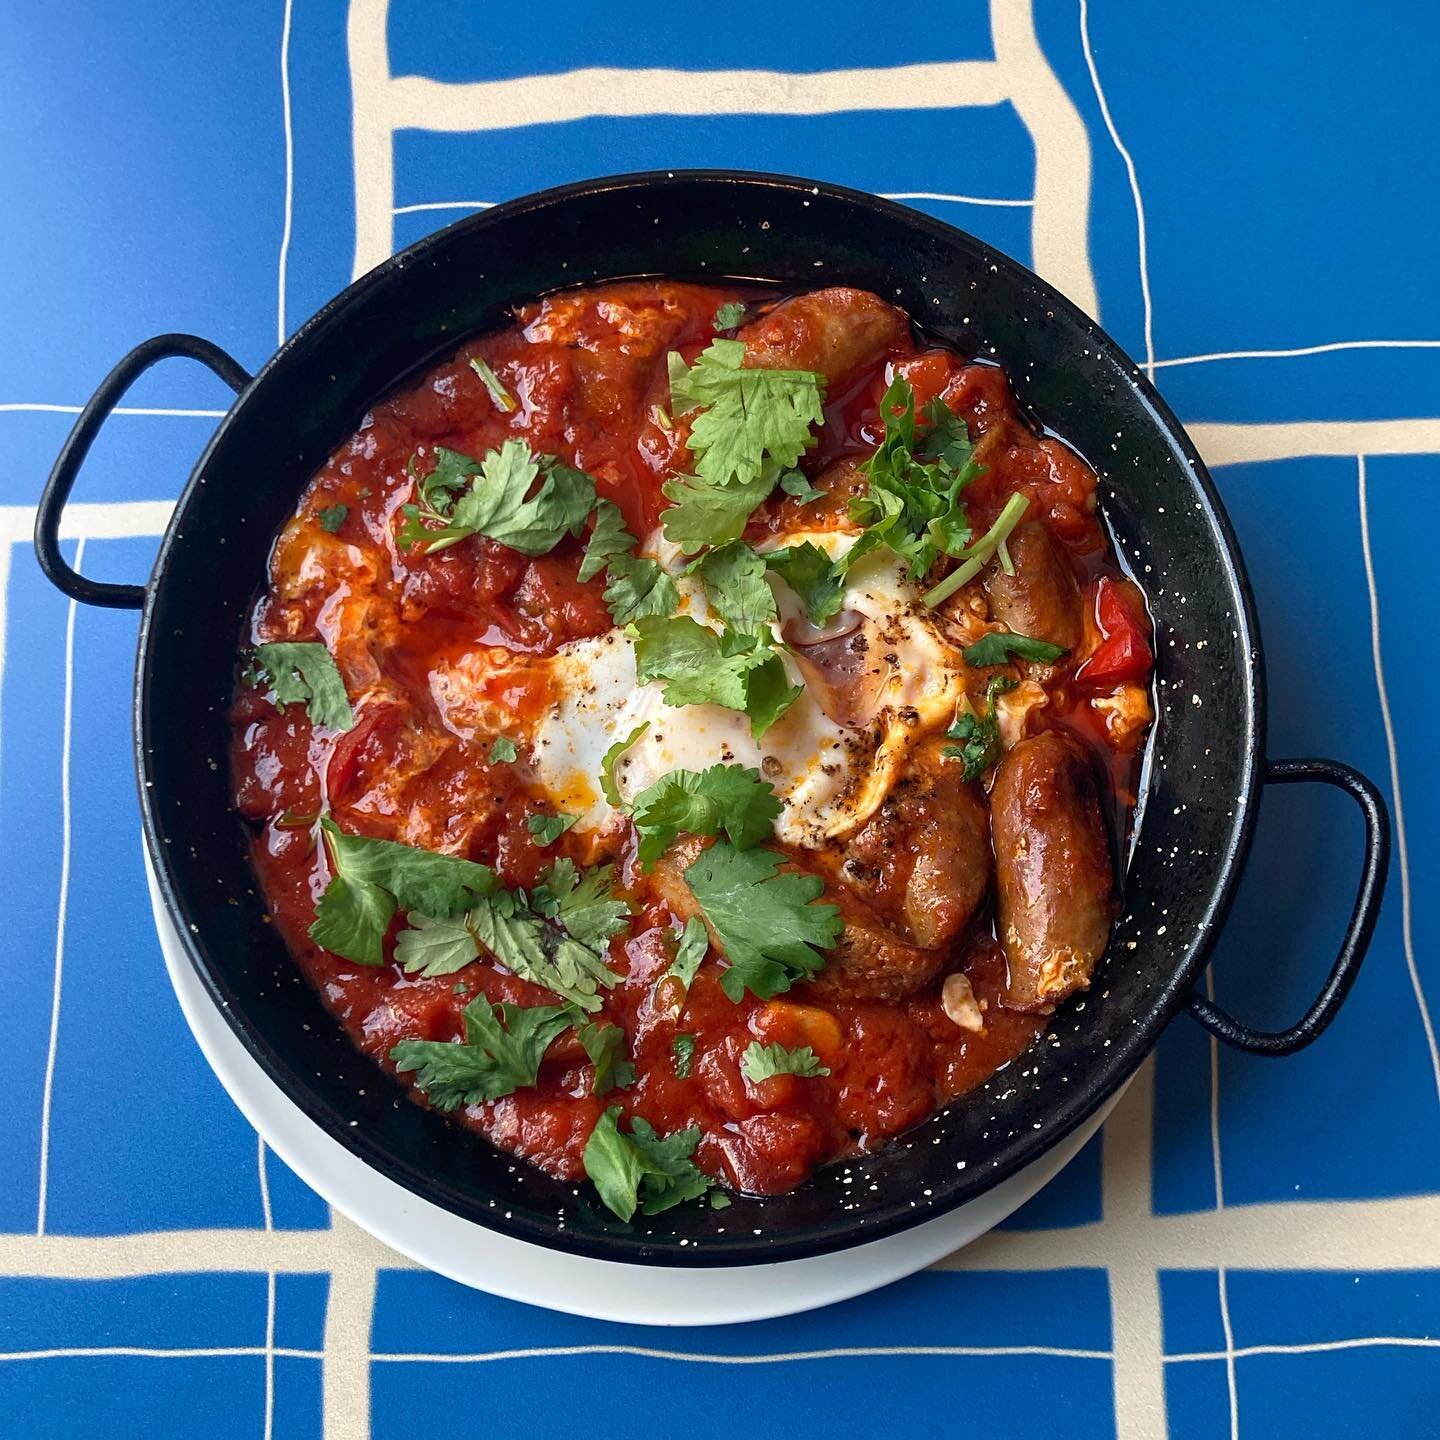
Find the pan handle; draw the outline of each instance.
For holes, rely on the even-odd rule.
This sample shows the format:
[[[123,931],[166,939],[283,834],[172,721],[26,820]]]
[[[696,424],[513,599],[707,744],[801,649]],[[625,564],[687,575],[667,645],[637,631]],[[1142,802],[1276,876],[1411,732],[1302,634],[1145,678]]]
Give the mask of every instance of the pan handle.
[[[1326,759],[1298,759],[1269,762],[1264,783],[1286,784],[1319,781],[1347,792],[1360,807],[1365,827],[1365,850],[1362,874],[1352,914],[1337,957],[1316,999],[1297,1023],[1285,1030],[1274,1032],[1252,1029],[1198,993],[1188,1001],[1188,1013],[1212,1034],[1231,1045],[1254,1054],[1277,1057],[1294,1053],[1316,1040],[1334,1018],[1354,982],[1369,945],[1382,902],[1390,849],[1390,827],[1387,809],[1378,788],[1368,778],[1343,763]]]
[[[41,569],[57,588],[74,600],[101,607],[138,609],[143,606],[147,587],[140,585],[103,583],[77,573],[65,561],[58,546],[61,516],[81,467],[104,422],[139,376],[163,359],[186,356],[203,364],[238,393],[252,378],[231,356],[207,340],[187,334],[171,333],[148,339],[125,356],[101,383],[77,419],[56,460],[37,507],[34,542]]]

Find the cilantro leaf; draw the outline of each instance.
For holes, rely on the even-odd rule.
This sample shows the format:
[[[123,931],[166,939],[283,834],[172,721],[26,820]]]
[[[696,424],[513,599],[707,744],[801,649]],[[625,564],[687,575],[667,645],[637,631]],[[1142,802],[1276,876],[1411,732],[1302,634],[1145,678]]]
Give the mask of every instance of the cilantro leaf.
[[[946,738],[961,743],[942,747],[942,756],[960,760],[964,766],[962,778],[967,783],[976,780],[998,760],[1000,752],[999,726],[994,707],[997,697],[1015,687],[1016,681],[1006,676],[994,676],[988,681],[983,713],[978,711],[964,698],[953,722],[946,732]]]
[[[695,1037],[687,1033],[678,1033],[672,1039],[672,1052],[675,1058],[675,1073],[677,1078],[686,1079],[690,1077],[696,1043]]]
[[[562,857],[549,867],[531,896],[532,904],[539,913],[559,921],[570,937],[600,953],[605,950],[608,940],[628,927],[631,910],[628,902],[613,897],[610,890],[613,873],[611,866],[596,867],[580,874],[572,861]]]
[[[864,464],[868,491],[849,500],[849,515],[865,527],[867,532],[846,556],[846,567],[878,545],[885,544],[903,559],[913,579],[923,578],[940,555],[961,556],[972,535],[961,492],[981,472],[974,460],[966,425],[936,398],[926,408],[927,431],[917,440],[914,390],[902,376],[895,377],[882,400],[881,411],[886,427],[884,441]]]
[[[662,513],[662,525],[666,538],[679,546],[686,555],[693,555],[707,545],[719,545],[740,537],[750,515],[772,492],[775,482],[768,468],[754,480],[719,486],[709,485],[698,477],[683,476],[666,482],[661,489],[671,504]]]
[[[796,470],[789,470],[781,476],[779,482],[780,489],[803,505],[823,497],[826,492],[812,484],[802,471]]]
[[[823,423],[824,378],[813,372],[743,367],[746,347],[742,341],[717,339],[688,367],[673,353],[669,361],[673,413],[705,408],[692,425],[689,443],[699,477],[708,484],[722,486],[756,480],[767,458],[779,470],[792,468],[812,442],[811,425]]]
[[[667,617],[674,614],[679,604],[679,592],[673,580],[653,558],[616,555],[610,557],[608,564],[609,580],[604,592],[604,599],[616,625],[622,626],[645,617]]]
[[[331,506],[325,507],[318,511],[317,517],[323,529],[332,534],[336,534],[349,514],[348,506],[342,503]]]
[[[594,524],[585,548],[585,553],[576,578],[581,582],[587,582],[606,567],[612,556],[627,554],[634,548],[637,539],[626,530],[623,514],[613,501],[603,498],[597,500],[594,509]]]
[[[747,308],[744,303],[736,301],[722,303],[716,310],[712,326],[717,333],[738,328],[744,321]]]
[[[481,356],[473,356],[469,362],[471,367],[485,386],[497,408],[508,414],[514,412],[517,407],[516,402],[506,389],[490,365]]]
[[[685,880],[715,932],[730,964],[720,979],[726,994],[737,1004],[746,988],[763,1000],[789,988],[792,983],[817,973],[825,962],[818,950],[834,946],[843,928],[836,905],[815,903],[825,888],[819,876],[791,872],[776,874],[784,856],[766,849],[739,850],[721,840],[705,850],[685,870]]]
[[[550,815],[536,813],[527,817],[527,829],[538,845],[543,847],[551,845],[580,818],[572,814],[561,813]]]
[[[489,867],[452,855],[433,852],[395,842],[344,833],[328,816],[320,821],[334,873],[352,882],[376,884],[389,892],[403,908],[441,917],[457,915],[468,908],[476,896],[492,894],[500,888],[498,878]]]
[[[604,753],[601,762],[600,784],[603,796],[611,807],[618,810],[626,807],[619,790],[615,770],[624,753],[632,746],[649,730],[651,721],[644,721],[632,729],[629,734],[613,743]]]
[[[843,568],[833,563],[827,553],[811,541],[767,553],[764,560],[768,568],[781,575],[804,606],[808,620],[815,628],[823,627],[841,608],[845,585]]]
[[[577,1027],[577,1035],[595,1069],[591,1093],[598,1096],[616,1088],[626,1088],[634,1083],[636,1071],[628,1056],[625,1031],[616,1023],[590,1021]]]
[[[691,916],[687,920],[680,935],[675,958],[666,971],[666,978],[673,977],[680,981],[687,993],[709,950],[709,933],[703,921],[697,916]]]
[[[757,1040],[750,1043],[742,1054],[741,1067],[747,1079],[757,1083],[778,1075],[791,1074],[806,1078],[829,1076],[829,1068],[820,1063],[811,1047],[806,1046],[790,1049],[779,1043],[764,1045]]]
[[[737,848],[750,848],[769,836],[782,808],[772,786],[761,778],[758,770],[735,764],[717,764],[701,772],[680,769],[669,772],[634,798],[631,809],[634,825],[639,836],[638,859],[647,868],[665,851],[679,833],[712,836],[724,832]]]
[[[601,1007],[598,988],[609,988],[618,983],[618,976],[605,964],[605,956],[551,925],[528,909],[516,894],[502,890],[481,899],[466,915],[466,924],[485,949],[514,974],[550,990],[583,1011],[593,1012]]]
[[[513,740],[503,734],[496,736],[488,753],[488,762],[492,764],[514,762],[518,756],[518,750]]]
[[[765,577],[767,561],[742,540],[734,540],[706,552],[692,567],[698,573],[711,609],[727,626],[746,631],[757,631],[778,617],[774,595]]]
[[[427,554],[438,552],[472,535],[483,535],[531,557],[550,551],[565,534],[577,534],[596,501],[593,479],[547,455],[537,456],[523,440],[511,438],[479,460],[437,446],[435,470],[419,481],[421,505],[406,507],[407,522],[398,536],[402,545],[421,545]],[[432,529],[425,521],[439,521],[442,528]],[[532,496],[533,482],[542,477],[542,483]]]
[[[478,959],[480,954],[479,943],[464,917],[435,917],[414,910],[406,915],[409,926],[397,936],[393,956],[408,974],[429,978],[454,973]]]
[[[642,684],[658,679],[665,679],[664,699],[668,705],[714,704],[749,714],[754,738],[761,739],[775,719],[802,695],[803,686],[792,686],[780,655],[765,638],[728,630],[720,634],[685,615],[664,619],[643,619],[634,624],[637,679]]]
[[[688,554],[738,538],[750,513],[772,492],[782,472],[790,469],[813,442],[812,425],[823,423],[823,377],[812,372],[743,368],[745,345],[737,340],[716,340],[688,367],[678,354],[668,356],[673,412],[703,409],[690,428],[689,447],[695,462],[695,474],[668,482],[662,489],[672,504],[662,517],[665,535]]]
[[[493,1005],[482,995],[464,1008],[465,1036],[463,1043],[437,1042],[414,1039],[400,1040],[388,1053],[400,1072],[416,1072],[416,1083],[436,1108],[445,1111],[500,1098],[523,1086],[534,1086],[547,1046],[574,1021],[567,1006]]]
[[[323,948],[358,964],[376,967],[384,964],[383,942],[396,908],[396,901],[388,891],[369,881],[348,879],[341,873],[332,877],[316,908],[316,916],[308,931],[311,938]]]
[[[271,642],[258,645],[255,651],[256,661],[270,681],[276,704],[282,708],[289,703],[304,702],[313,723],[346,732],[354,727],[355,719],[342,678],[326,646],[318,642]]]
[[[702,1133],[696,1125],[662,1138],[644,1119],[634,1116],[630,1135],[619,1130],[620,1106],[611,1106],[597,1121],[583,1153],[584,1168],[606,1206],[623,1221],[630,1221],[638,1207],[647,1215],[653,1215],[703,1195],[714,1183],[691,1159]]]
[[[1056,660],[1066,653],[1066,648],[1019,634],[999,631],[987,634],[963,651],[963,657],[967,664],[976,667],[1005,665],[1012,654],[1023,660],[1046,663]]]

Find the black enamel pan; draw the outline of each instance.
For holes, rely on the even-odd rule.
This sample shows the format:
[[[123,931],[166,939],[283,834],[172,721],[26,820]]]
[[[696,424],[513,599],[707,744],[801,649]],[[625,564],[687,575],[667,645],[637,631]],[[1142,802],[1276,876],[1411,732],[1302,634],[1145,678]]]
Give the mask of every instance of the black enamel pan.
[[[165,335],[137,347],[102,383],[61,451],[38,510],[35,542],[44,571],[65,594],[90,604],[142,609],[135,692],[136,749],[145,832],[165,901],[199,975],[236,1033],[277,1084],[327,1132],[384,1174],[451,1211],[530,1242],[602,1258],[676,1265],[733,1265],[814,1255],[892,1234],[967,1202],[1040,1155],[1088,1117],[1130,1076],[1181,1008],[1230,1045],[1281,1056],[1315,1040],[1340,1007],[1361,963],[1381,901],[1390,844],[1385,806],[1371,781],[1333,760],[1265,760],[1263,667],[1252,597],[1229,521],[1193,445],[1134,364],[1072,304],[1020,265],[944,223],[872,196],[796,179],[724,171],[622,176],[556,189],[462,220],[385,262],[312,317],[253,379],[217,347],[191,336]],[[571,284],[645,275],[772,282],[794,290],[844,282],[893,298],[945,345],[1002,363],[1031,412],[1100,466],[1102,508],[1125,560],[1147,580],[1158,637],[1157,712],[1135,840],[1128,855],[1124,913],[1093,990],[1062,1008],[1023,1066],[938,1113],[906,1138],[850,1165],[850,1184],[826,1170],[791,1194],[763,1201],[740,1198],[725,1212],[686,1206],[630,1227],[615,1220],[582,1188],[557,1182],[414,1103],[360,1054],[299,976],[257,898],[244,832],[228,801],[227,723],[234,655],[274,537],[307,479],[376,399],[474,333],[503,324],[509,307]],[[1356,799],[1367,831],[1363,875],[1340,954],[1307,1014],[1284,1032],[1257,1032],[1194,992],[1247,856],[1261,785],[1303,781],[1333,784]],[[72,572],[57,546],[61,512],[94,435],[132,382],[159,359],[178,354],[204,363],[238,392],[181,496],[147,585],[107,585]]]

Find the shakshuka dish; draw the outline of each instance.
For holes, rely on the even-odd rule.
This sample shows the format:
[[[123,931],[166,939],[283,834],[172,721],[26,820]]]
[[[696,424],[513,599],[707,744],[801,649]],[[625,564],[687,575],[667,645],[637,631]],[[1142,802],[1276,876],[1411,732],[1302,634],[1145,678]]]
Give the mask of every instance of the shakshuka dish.
[[[1136,799],[1139,751],[1152,719],[1150,629],[1142,592],[1122,572],[1097,512],[1096,473],[1064,440],[1027,421],[1001,368],[930,343],[893,304],[848,287],[801,294],[644,280],[574,290],[531,304],[374,408],[308,484],[278,539],[237,667],[232,781],[270,911],[302,971],[359,1046],[426,1103],[558,1178],[589,1181],[619,1218],[790,1190],[827,1162],[876,1148],[1008,1065],[1034,1041],[1057,1004],[1090,985],[1118,910],[1117,860]]]

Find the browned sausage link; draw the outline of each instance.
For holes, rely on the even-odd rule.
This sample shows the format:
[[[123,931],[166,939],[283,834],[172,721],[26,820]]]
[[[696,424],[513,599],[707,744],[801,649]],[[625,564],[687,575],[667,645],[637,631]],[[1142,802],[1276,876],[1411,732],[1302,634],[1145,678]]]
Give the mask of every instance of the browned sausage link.
[[[745,365],[754,368],[816,370],[825,376],[832,390],[865,366],[879,361],[888,353],[907,344],[908,323],[904,315],[872,293],[839,287],[797,296],[778,305],[767,314],[743,327],[736,335],[746,346]]]
[[[1093,766],[1079,741],[1058,731],[1048,731],[1018,743],[999,765],[991,795],[991,823],[996,859],[998,921],[1009,972],[1003,1003],[1021,1010],[1047,1010],[1074,991],[1088,987],[1093,968],[1107,946],[1114,911],[1112,867]]]
[[[1069,561],[1043,522],[1029,521],[1018,527],[1008,541],[1015,574],[1007,575],[998,562],[990,567],[983,582],[993,617],[1015,632],[1072,650],[1079,644],[1083,631],[1083,610],[1079,588]]]
[[[900,999],[932,980],[946,956],[943,950],[927,950],[905,942],[884,926],[871,909],[842,884],[827,882],[824,899],[839,906],[844,929],[836,946],[825,953],[825,967],[807,987],[814,992],[836,998],[890,1000]],[[705,846],[703,839],[687,836],[679,840],[656,864],[649,878],[656,892],[681,920],[703,913],[684,879],[684,872]],[[804,867],[788,862],[783,869],[788,872],[811,873]]]
[[[964,784],[961,767],[943,756],[940,740],[917,747],[877,812],[846,841],[839,875],[865,897],[866,902],[899,933],[927,950],[946,946],[957,937],[988,890],[991,865],[987,811],[976,786]]]

